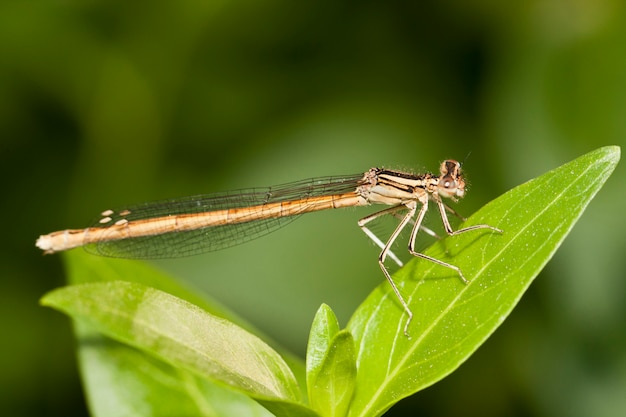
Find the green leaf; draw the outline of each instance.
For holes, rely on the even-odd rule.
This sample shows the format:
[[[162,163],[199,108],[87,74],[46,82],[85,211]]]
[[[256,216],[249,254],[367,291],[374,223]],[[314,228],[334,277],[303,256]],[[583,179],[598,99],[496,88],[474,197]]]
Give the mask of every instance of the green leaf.
[[[421,259],[415,259],[393,277],[415,316],[409,328],[411,340],[402,334],[406,317],[398,301],[386,283],[377,288],[357,310],[348,326],[356,340],[358,369],[356,389],[349,416],[379,416],[398,401],[434,383],[452,372],[476,350],[506,318],[533,280],[553,255],[591,200],[614,170],[620,155],[619,147],[605,147],[592,152],[511,190],[482,208],[461,227],[485,223],[503,229],[502,235],[485,229],[443,239],[426,251],[428,255],[460,267],[470,282],[466,286],[452,270]]]
[[[356,376],[356,369],[354,339],[346,329],[335,334],[331,341],[329,348],[321,363],[319,370],[311,380],[310,395],[311,407],[325,417],[342,417],[346,415],[355,388]]]
[[[160,271],[146,262],[141,262],[133,260],[117,259],[106,257],[94,256],[83,250],[72,250],[62,254],[64,258],[69,282],[73,284],[119,281],[127,281],[139,283],[168,293],[198,306],[214,315],[225,318],[256,334],[260,333],[242,319],[226,309],[214,300],[210,299],[199,291],[186,287],[175,279]]]
[[[169,416],[177,413],[166,412],[174,408],[182,411],[177,415],[229,416],[234,415],[264,416],[269,414],[265,409],[245,395],[208,382],[202,378],[195,378],[199,383],[189,383],[188,372],[161,362],[160,372],[148,372],[158,361],[144,354],[138,354],[137,350],[122,343],[106,338],[88,325],[75,325],[75,333],[78,340],[78,355],[82,377],[90,410],[93,415],[109,416],[116,415]],[[73,283],[109,282],[123,280],[135,282],[156,288],[188,301],[217,316],[226,318],[258,335],[260,332],[201,292],[191,290],[171,277],[156,269],[149,263],[92,256],[81,249],[63,253],[69,281]],[[300,382],[301,387],[305,388],[305,369],[302,360],[283,350],[279,351]],[[275,345],[268,337],[262,336],[266,342]],[[198,410],[198,413],[186,412],[182,410]]]
[[[135,283],[119,281],[76,285],[52,291],[42,299],[42,304],[57,308],[109,337],[145,351],[162,360],[173,367],[229,386],[247,394],[278,415],[316,415],[299,402],[300,393],[296,382],[289,368],[276,352],[255,336],[248,333],[230,322],[212,315],[192,304],[166,293]]]
[[[324,416],[345,416],[354,390],[356,373],[354,341],[351,334],[346,331],[339,332],[339,325],[335,315],[329,306],[323,304],[316,315],[311,329],[307,351],[307,385],[311,407]]]
[[[306,362],[306,379],[309,399],[313,397],[317,394],[313,390],[315,381],[323,365],[324,360],[330,348],[333,338],[339,331],[339,323],[332,309],[327,304],[322,304],[315,315],[311,329],[307,347]]]
[[[235,415],[244,415],[254,417],[269,417],[273,415],[260,405],[245,395],[210,382],[183,369],[175,367],[133,348],[103,336],[87,326],[77,322],[75,326],[81,336],[79,353],[83,383],[92,415],[105,417],[118,416],[166,417],[177,416],[194,416],[229,417]]]

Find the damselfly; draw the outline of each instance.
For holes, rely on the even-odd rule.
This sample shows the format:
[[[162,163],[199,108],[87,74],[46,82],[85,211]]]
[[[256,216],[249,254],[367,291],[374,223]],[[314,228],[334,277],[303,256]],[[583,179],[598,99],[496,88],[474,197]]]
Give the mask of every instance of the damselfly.
[[[266,234],[283,226],[301,214],[328,209],[384,204],[391,207],[358,220],[359,227],[381,248],[378,263],[408,317],[404,329],[406,336],[413,314],[392,278],[385,264],[388,256],[402,267],[402,262],[391,250],[392,245],[402,231],[409,223],[413,223],[408,243],[408,250],[411,254],[455,271],[463,282],[469,282],[458,267],[416,251],[415,242],[431,200],[437,205],[446,234],[453,235],[479,229],[488,229],[501,233],[499,228],[484,224],[473,225],[454,231],[447,217],[447,211],[454,213],[441,199],[446,198],[456,201],[465,195],[465,182],[459,161],[447,160],[440,165],[440,175],[428,173],[419,175],[386,169],[373,168],[363,174],[309,179],[268,188],[259,188],[196,196],[139,205],[118,210],[105,210],[93,225],[84,229],[69,229],[40,236],[35,244],[47,254],[82,246],[92,253],[105,256],[138,259],[169,258],[187,256],[234,246]],[[368,223],[384,215],[393,215],[401,220],[386,242],[378,238],[368,227]]]

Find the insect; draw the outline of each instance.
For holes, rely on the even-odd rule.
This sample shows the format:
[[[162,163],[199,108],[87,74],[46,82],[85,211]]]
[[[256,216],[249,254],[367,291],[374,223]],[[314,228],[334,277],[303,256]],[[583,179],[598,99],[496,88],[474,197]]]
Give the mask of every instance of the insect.
[[[116,211],[106,209],[94,224],[84,229],[69,229],[40,236],[35,245],[48,254],[83,246],[90,252],[104,256],[143,259],[182,257],[230,247],[259,237],[287,224],[301,214],[329,209],[377,204],[383,204],[391,207],[360,219],[357,224],[381,249],[378,259],[380,267],[408,317],[404,329],[406,336],[413,314],[384,264],[388,256],[402,267],[401,262],[391,250],[391,246],[406,226],[413,223],[407,247],[411,254],[456,271],[462,281],[469,282],[458,267],[416,251],[415,242],[431,200],[437,205],[446,233],[451,236],[479,229],[488,229],[501,234],[501,229],[485,224],[473,225],[454,231],[448,219],[446,211],[455,212],[444,203],[443,199],[457,200],[465,195],[465,183],[460,163],[454,160],[446,160],[440,164],[439,174],[415,174],[378,168],[373,168],[362,174],[308,179],[267,188],[256,188],[223,193],[200,195],[171,200],[143,204]],[[367,226],[370,222],[386,214],[400,218],[399,223],[386,242],[379,239]]]

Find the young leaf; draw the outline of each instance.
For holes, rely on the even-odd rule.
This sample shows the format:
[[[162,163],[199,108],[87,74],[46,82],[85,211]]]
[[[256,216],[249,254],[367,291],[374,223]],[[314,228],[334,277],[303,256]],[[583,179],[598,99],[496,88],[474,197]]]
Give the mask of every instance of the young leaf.
[[[323,304],[316,315],[311,329],[307,351],[307,384],[310,406],[324,416],[344,416],[348,408],[354,388],[356,372],[354,341],[350,333],[346,331],[339,332],[339,325],[335,315],[329,306]]]
[[[312,389],[325,359],[334,337],[339,331],[339,323],[332,309],[324,303],[318,310],[315,316],[311,329],[307,348],[306,361],[306,376],[308,395],[310,399],[315,394]]]
[[[187,302],[163,292],[138,284],[119,281],[113,282],[77,285],[53,291],[42,299],[42,304],[54,307],[108,336],[143,350],[173,366],[234,388],[251,396],[278,415],[316,415],[299,403],[299,393],[297,384],[290,370],[277,353],[259,339],[227,321],[214,316]]]
[[[311,407],[325,417],[342,417],[346,415],[355,387],[356,369],[354,339],[346,329],[335,334],[331,341],[329,348],[321,364],[319,370],[311,380],[310,395],[310,401]]]
[[[620,155],[619,147],[605,147],[594,151],[513,189],[487,205],[469,219],[464,226],[484,223],[503,229],[502,235],[485,229],[443,239],[426,251],[428,255],[460,267],[470,282],[464,285],[454,271],[420,259],[413,260],[393,277],[415,315],[409,329],[411,339],[402,335],[406,316],[388,284],[384,283],[359,307],[348,326],[355,338],[357,346],[357,387],[348,416],[379,416],[399,400],[432,384],[449,374],[471,355],[495,330],[510,313],[528,287],[552,256],[591,200],[614,170]]]

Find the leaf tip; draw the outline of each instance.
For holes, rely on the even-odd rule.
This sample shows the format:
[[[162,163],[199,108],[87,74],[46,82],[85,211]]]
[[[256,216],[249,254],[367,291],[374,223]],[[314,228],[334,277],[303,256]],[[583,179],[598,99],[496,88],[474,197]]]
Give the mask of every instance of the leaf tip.
[[[605,160],[609,161],[615,164],[620,160],[621,156],[621,147],[617,145],[613,145],[609,146],[605,146],[597,150],[605,154]]]
[[[43,295],[39,300],[39,304],[40,306],[49,307],[54,307],[55,305],[55,291],[51,291]]]

